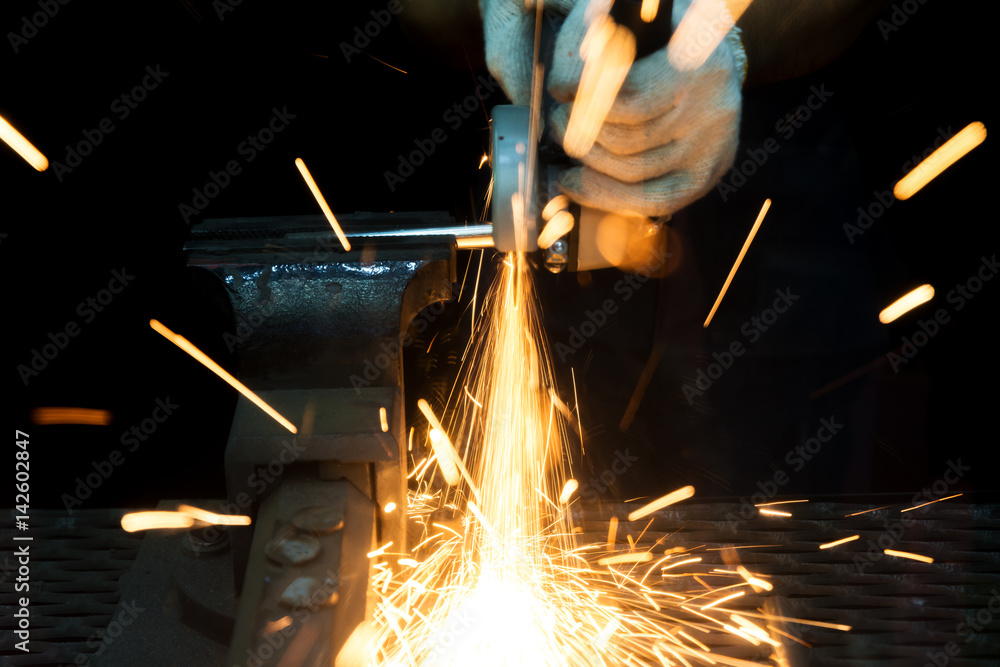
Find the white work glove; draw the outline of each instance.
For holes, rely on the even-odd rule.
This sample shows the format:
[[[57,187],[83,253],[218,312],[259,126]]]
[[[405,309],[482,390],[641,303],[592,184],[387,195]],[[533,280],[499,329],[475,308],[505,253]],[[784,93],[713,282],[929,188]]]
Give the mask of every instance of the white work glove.
[[[705,195],[733,164],[737,147],[741,104],[741,86],[746,59],[739,41],[739,31],[735,27],[700,68],[691,72],[678,72],[667,62],[666,47],[634,63],[590,151],[581,160],[584,166],[567,169],[560,177],[560,188],[579,204],[619,213],[635,213],[652,217],[673,213]],[[513,101],[524,105],[530,98],[531,58],[534,32],[533,15],[525,12],[522,0],[483,0],[487,64]],[[588,27],[584,19],[587,1],[551,0],[547,6],[563,10],[573,5],[558,35],[549,80],[549,92],[560,102],[550,121],[556,137],[563,138],[583,66],[579,48]],[[674,0],[673,22],[675,29],[689,4],[689,0]]]
[[[512,104],[526,106],[530,104],[532,71],[533,67],[536,6],[534,0],[479,0],[480,11],[483,19],[486,60],[488,69],[499,82]],[[577,0],[545,0],[543,7],[547,10],[556,10],[564,16],[570,13]]]

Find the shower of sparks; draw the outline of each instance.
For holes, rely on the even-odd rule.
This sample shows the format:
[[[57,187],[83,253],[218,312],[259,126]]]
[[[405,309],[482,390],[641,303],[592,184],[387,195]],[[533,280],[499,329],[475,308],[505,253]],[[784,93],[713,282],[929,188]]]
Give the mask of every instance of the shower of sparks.
[[[960,493],[951,496],[945,497],[927,502],[917,506],[911,507],[901,510],[901,513],[910,511],[915,510],[928,505],[947,500],[961,496],[964,494]]]
[[[49,165],[47,158],[17,130],[2,117],[0,117],[0,138],[11,147],[14,151],[34,168],[38,171],[45,171]]]
[[[900,200],[905,200],[911,197],[945,170],[985,140],[987,133],[985,126],[980,122],[973,122],[967,126],[946,142],[920,163],[897,183],[893,191],[894,196]]]
[[[684,500],[693,496],[695,491],[694,486],[685,486],[650,503],[630,513],[628,517],[628,521],[635,521],[677,502]]]
[[[688,8],[670,40],[667,50],[667,55],[670,65],[680,71],[693,71],[701,67],[734,26],[749,5],[751,0],[694,0]]]
[[[771,204],[771,199],[766,199],[750,232],[737,258],[728,275],[724,284],[703,325],[703,328],[707,328],[715,314],[735,274],[746,254]]]
[[[751,621],[735,621],[731,615],[751,616],[740,610],[715,608],[748,592],[769,589],[771,585],[747,571],[716,575],[733,579],[730,587],[686,589],[690,576],[681,569],[702,562],[687,549],[658,551],[637,548],[638,539],[628,530],[622,542],[616,540],[617,517],[612,518],[606,543],[579,543],[581,532],[571,511],[578,485],[569,475],[572,409],[560,410],[547,342],[543,336],[526,255],[513,253],[505,256],[470,341],[470,348],[441,423],[425,400],[417,403],[428,422],[433,456],[414,460],[408,517],[418,536],[408,553],[392,553],[388,544],[369,554],[377,561],[371,587],[378,595],[373,632],[364,656],[353,663],[397,667],[424,665],[512,665],[711,664],[750,665],[757,664],[717,655],[691,635],[712,631],[726,632],[747,645],[776,644],[774,637]],[[693,495],[693,487],[684,487],[632,513],[632,521]],[[446,487],[433,472],[453,464]],[[387,567],[387,561],[396,561],[402,568]]]
[[[819,549],[826,549],[831,548],[847,543],[860,539],[860,535],[854,535],[842,539],[827,543],[819,545]]]
[[[934,562],[933,558],[909,552],[900,551],[889,549],[885,549],[884,552],[887,555],[914,560],[926,563],[932,563]]]
[[[150,319],[150,327],[183,350],[229,384],[293,434],[297,432],[297,428],[256,394],[240,382],[185,338],[177,334],[155,319]]]
[[[592,147],[636,55],[636,43],[634,34],[627,28],[617,25],[604,9],[591,23],[581,45],[580,54],[584,62],[578,90],[573,103],[563,140],[563,149],[569,157],[583,157]],[[592,8],[599,3],[591,3]]]
[[[351,246],[348,240],[319,188],[304,162],[301,158],[296,158],[295,164],[332,228],[345,251],[351,251]]]
[[[61,407],[40,407],[32,409],[30,416],[32,423],[40,425],[49,425],[72,424],[100,426],[112,424],[113,418],[111,411],[96,409]]]
[[[925,284],[909,292],[895,301],[879,313],[879,321],[884,324],[890,323],[909,311],[929,301],[934,297],[935,291],[931,285]]]

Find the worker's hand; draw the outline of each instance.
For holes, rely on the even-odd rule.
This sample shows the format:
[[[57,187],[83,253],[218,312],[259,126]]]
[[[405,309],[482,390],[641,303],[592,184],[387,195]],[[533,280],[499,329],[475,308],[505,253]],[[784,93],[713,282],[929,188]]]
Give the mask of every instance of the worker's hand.
[[[479,0],[483,23],[487,66],[514,105],[530,106],[532,73],[533,67],[536,6],[534,0]],[[553,10],[568,15],[576,0],[544,0],[545,11]]]
[[[678,72],[667,62],[666,47],[637,61],[633,65],[590,151],[581,160],[584,166],[572,168],[562,174],[559,185],[566,194],[583,205],[615,212],[629,212],[653,217],[673,213],[706,194],[733,164],[737,147],[745,57],[735,28],[699,69],[691,72]],[[552,114],[551,122],[557,138],[563,138],[583,66],[579,48],[588,27],[583,17],[588,3],[581,1],[569,14],[558,35],[548,89],[561,104]],[[675,29],[689,4],[689,0],[674,0],[673,22]]]

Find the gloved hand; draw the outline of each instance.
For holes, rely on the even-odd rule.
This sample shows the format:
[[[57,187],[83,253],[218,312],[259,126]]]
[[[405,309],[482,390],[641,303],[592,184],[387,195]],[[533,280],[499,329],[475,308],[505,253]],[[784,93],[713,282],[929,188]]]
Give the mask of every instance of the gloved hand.
[[[512,104],[526,106],[530,104],[531,82],[533,65],[536,6],[534,0],[479,0],[480,10],[483,20],[487,68],[499,82]],[[544,9],[559,11],[563,16],[569,14],[576,0],[544,0]]]
[[[582,205],[620,213],[634,213],[655,217],[675,212],[706,194],[733,164],[737,145],[745,55],[739,43],[738,31],[735,27],[700,68],[691,72],[678,72],[667,62],[666,47],[634,63],[590,151],[581,160],[583,166],[569,169],[561,175],[560,188]],[[526,104],[530,98],[531,60],[534,33],[533,14],[525,11],[521,0],[484,0],[484,24],[488,65],[514,103]],[[550,119],[555,135],[562,140],[583,67],[579,49],[588,28],[586,18],[588,1],[552,0],[547,4],[563,11],[573,5],[557,37],[548,90],[560,103]],[[674,0],[673,23],[676,28],[689,4],[689,0]]]

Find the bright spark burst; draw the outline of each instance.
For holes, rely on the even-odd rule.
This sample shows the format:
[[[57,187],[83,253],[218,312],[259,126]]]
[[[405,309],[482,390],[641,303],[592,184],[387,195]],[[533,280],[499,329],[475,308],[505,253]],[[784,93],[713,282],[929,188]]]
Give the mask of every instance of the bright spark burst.
[[[751,618],[752,614],[716,606],[753,591],[769,589],[771,585],[746,571],[729,573],[735,583],[718,589],[698,587],[684,594],[666,591],[660,583],[688,581],[675,566],[696,566],[700,557],[680,559],[664,573],[671,549],[661,558],[650,549],[638,549],[631,533],[626,533],[627,544],[616,540],[617,519],[612,518],[607,543],[579,544],[571,508],[575,486],[569,476],[571,411],[558,409],[556,388],[525,255],[508,254],[486,299],[485,314],[471,339],[465,376],[458,379],[444,426],[424,401],[418,403],[428,420],[435,456],[416,461],[410,478],[417,486],[408,503],[411,525],[423,531],[409,554],[390,554],[386,544],[370,554],[372,558],[397,561],[396,569],[378,562],[371,589],[379,594],[372,635],[364,661],[371,665],[402,667],[432,665],[536,665],[555,666],[639,664],[756,664],[715,654],[691,635],[712,631],[727,632],[749,645],[778,644],[768,631],[749,621],[734,621],[733,614]],[[641,518],[693,494],[693,487],[684,487],[633,512],[629,519]],[[450,466],[468,466],[470,477],[448,470],[448,486],[436,485],[434,471]]]

